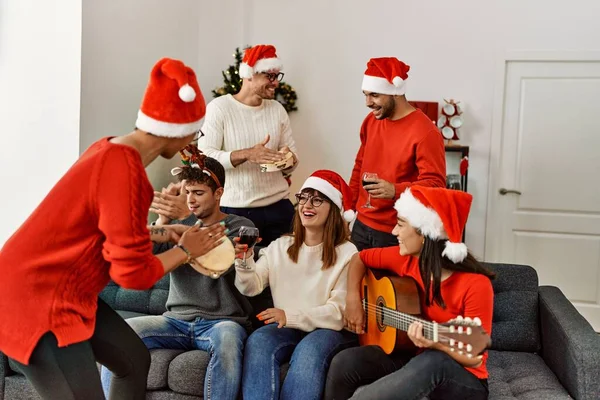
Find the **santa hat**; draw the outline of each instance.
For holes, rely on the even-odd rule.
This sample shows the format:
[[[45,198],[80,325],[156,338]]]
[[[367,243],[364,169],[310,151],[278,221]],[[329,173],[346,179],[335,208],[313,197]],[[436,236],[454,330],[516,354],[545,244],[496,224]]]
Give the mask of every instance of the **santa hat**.
[[[345,221],[350,222],[355,218],[356,213],[352,210],[351,199],[352,196],[350,188],[343,178],[335,172],[328,170],[317,170],[306,180],[301,188],[301,191],[308,188],[317,190],[330,199],[341,211]]]
[[[157,62],[152,70],[147,88],[137,118],[136,127],[141,130],[157,136],[177,138],[187,136],[201,129],[201,121],[205,114],[206,105],[195,75],[194,71],[178,60],[164,58]]]
[[[375,93],[390,95],[404,95],[406,91],[405,82],[408,77],[409,66],[400,61],[396,58],[392,57],[385,57],[383,58],[371,58],[367,64],[367,68],[364,74],[362,85],[362,90]]]
[[[275,47],[271,45],[256,45],[256,46],[246,49],[242,62],[239,69],[239,76],[242,78],[251,78],[255,73],[264,72],[272,70],[281,70],[283,67],[281,60],[277,56]]]
[[[462,241],[463,232],[466,224],[473,196],[463,191],[437,188],[413,186],[405,190],[395,204],[395,208],[399,216],[407,220],[412,227],[419,230],[422,235],[434,240],[447,239],[442,255],[456,263],[462,262],[467,256],[467,247]]]

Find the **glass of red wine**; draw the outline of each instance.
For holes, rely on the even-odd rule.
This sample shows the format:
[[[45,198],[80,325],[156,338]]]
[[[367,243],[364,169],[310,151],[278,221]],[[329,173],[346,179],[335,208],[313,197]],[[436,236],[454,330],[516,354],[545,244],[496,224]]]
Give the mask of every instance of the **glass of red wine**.
[[[258,228],[246,226],[241,226],[238,233],[239,237],[239,244],[246,245],[249,247],[244,252],[243,258],[241,262],[241,268],[247,268],[246,258],[247,250],[253,248],[258,240],[259,236],[259,232]]]
[[[363,175],[362,180],[362,184],[363,188],[367,185],[373,184],[376,182],[372,182],[376,179],[378,179],[378,175],[376,173],[366,172]],[[371,205],[370,200],[371,196],[369,191],[367,190],[368,195],[368,199],[366,204],[361,207],[365,208],[375,208]]]

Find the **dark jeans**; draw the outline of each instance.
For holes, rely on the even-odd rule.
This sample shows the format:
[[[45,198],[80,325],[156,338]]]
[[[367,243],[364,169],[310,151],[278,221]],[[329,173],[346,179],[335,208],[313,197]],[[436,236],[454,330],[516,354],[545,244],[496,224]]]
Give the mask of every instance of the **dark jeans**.
[[[268,206],[252,208],[247,208],[221,207],[221,211],[225,213],[238,215],[250,219],[259,230],[261,239],[260,247],[267,247],[273,241],[285,234],[291,232],[291,225],[295,210],[294,207],[289,199],[284,199]]]
[[[366,346],[347,349],[336,355],[332,361],[327,378],[324,400],[343,400],[347,399],[360,400],[374,399],[381,400],[419,400],[426,396],[433,400],[486,400],[488,396],[487,381],[479,379],[445,353],[435,350],[426,350],[413,358],[401,353],[386,354],[377,346]],[[369,385],[362,388],[355,393],[356,389],[364,385]]]
[[[70,400],[105,400],[96,361],[102,364],[115,373],[109,399],[145,400],[147,378],[150,365],[150,354],[143,342],[122,318],[104,302],[98,298],[98,309],[96,315],[96,325],[93,335],[89,340],[64,347],[58,347],[56,337],[50,332],[46,333],[37,344],[30,359],[29,366],[15,362],[43,399]]]
[[[375,248],[394,246],[398,245],[398,241],[396,237],[389,232],[385,232],[373,229],[356,219],[351,234],[351,240],[355,245],[359,251],[366,249]]]

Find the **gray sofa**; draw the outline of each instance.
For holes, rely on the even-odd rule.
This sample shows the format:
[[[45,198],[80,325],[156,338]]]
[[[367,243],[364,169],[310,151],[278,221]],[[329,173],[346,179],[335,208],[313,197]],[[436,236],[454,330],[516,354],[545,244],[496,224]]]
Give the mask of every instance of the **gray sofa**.
[[[499,264],[488,264],[499,274],[494,283],[495,299],[492,344],[488,361],[490,400],[526,399],[553,400],[563,399],[594,400],[600,399],[600,337],[583,318],[557,288],[548,286],[539,287],[537,275],[533,267]],[[148,379],[147,399],[176,400],[202,399],[205,370],[209,357],[204,351],[153,350],[151,367]],[[164,309],[168,288],[168,277],[165,277],[150,291],[136,291],[124,290],[111,283],[100,296],[126,318],[146,314],[160,314]],[[15,372],[4,355],[0,354],[0,400],[39,399],[24,377]]]

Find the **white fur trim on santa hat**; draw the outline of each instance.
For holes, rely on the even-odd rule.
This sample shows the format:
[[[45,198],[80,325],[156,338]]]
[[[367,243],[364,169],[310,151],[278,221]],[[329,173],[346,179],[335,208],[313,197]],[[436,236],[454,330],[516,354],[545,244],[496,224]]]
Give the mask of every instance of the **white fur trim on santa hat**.
[[[196,97],[196,93],[194,89],[188,84],[185,84],[179,88],[178,94],[181,100],[187,103],[193,102],[194,101]]]
[[[272,70],[280,70],[283,68],[283,64],[279,58],[270,58],[266,59],[261,59],[257,61],[253,67],[252,67],[245,63],[240,63],[239,73],[240,78],[250,78],[256,73],[264,72]]]
[[[248,79],[252,77],[254,72],[253,68],[249,66],[249,65],[245,63],[241,63],[240,65],[239,72],[239,76],[242,78]]]
[[[343,211],[342,200],[342,195],[340,191],[336,189],[333,185],[326,180],[315,176],[310,176],[304,183],[300,190],[301,191],[304,189],[309,188],[317,190],[328,197],[339,209]]]
[[[352,210],[347,210],[343,212],[342,215],[345,221],[350,223],[351,222],[356,218],[356,212]]]
[[[396,202],[394,206],[399,216],[407,220],[411,226],[420,231],[422,235],[434,240],[448,238],[447,234],[444,229],[442,221],[436,211],[429,207],[427,207],[414,197],[409,188],[404,191]]]
[[[378,77],[367,75],[363,75],[362,90],[375,93],[390,95],[404,95],[406,91],[406,82],[399,77],[394,77],[394,83],[397,83],[399,78],[401,81],[398,86],[389,82],[386,78]]]
[[[445,248],[442,253],[442,256],[444,256],[451,260],[454,264],[461,262],[466,258],[468,253],[467,246],[463,243],[457,243],[446,241]]]
[[[145,114],[139,109],[135,126],[139,129],[157,136],[165,137],[178,138],[187,136],[197,131],[199,131],[202,126],[203,119],[194,122],[178,124],[179,123],[170,123],[157,120]]]

